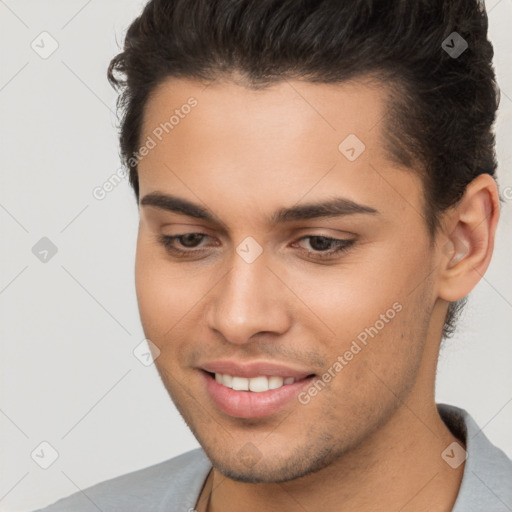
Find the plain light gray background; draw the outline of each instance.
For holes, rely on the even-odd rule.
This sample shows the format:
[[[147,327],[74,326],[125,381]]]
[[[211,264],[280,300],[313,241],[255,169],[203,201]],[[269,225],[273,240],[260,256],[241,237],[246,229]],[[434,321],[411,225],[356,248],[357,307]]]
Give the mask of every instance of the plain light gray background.
[[[102,200],[95,199],[92,192],[120,168],[115,113],[115,94],[106,80],[107,63],[119,50],[126,28],[143,7],[144,1],[55,0],[50,2],[0,0],[2,65],[0,78],[2,183],[0,201],[2,272],[0,280],[1,322],[1,427],[0,511],[28,511],[99,482],[158,462],[198,446],[161,384],[154,366],[144,366],[132,353],[144,338],[138,315],[133,274],[138,214],[134,197],[126,179]],[[490,20],[490,38],[495,48],[495,64],[502,97],[496,129],[500,188],[506,195],[492,265],[472,294],[457,335],[447,343],[440,357],[437,401],[454,404],[469,410],[490,439],[512,457],[512,382],[511,361],[512,273],[509,268],[512,251],[512,178],[510,173],[512,120],[512,71],[509,60],[512,47],[512,0],[489,0],[486,4]],[[32,252],[33,246],[45,236],[57,247],[57,253],[44,264]],[[53,453],[44,441],[58,451],[58,458],[47,470],[40,467]],[[46,59],[36,52],[50,51],[54,39],[59,47]]]

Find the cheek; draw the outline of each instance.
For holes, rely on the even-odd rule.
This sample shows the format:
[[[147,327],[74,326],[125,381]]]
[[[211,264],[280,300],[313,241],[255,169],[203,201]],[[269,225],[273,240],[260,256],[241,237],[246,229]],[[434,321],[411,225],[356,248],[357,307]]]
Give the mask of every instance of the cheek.
[[[161,370],[188,366],[196,343],[190,342],[199,337],[199,329],[204,328],[204,300],[214,284],[211,269],[184,270],[185,263],[171,262],[164,249],[156,244],[152,236],[140,231],[137,243],[135,266],[135,282],[139,313],[145,336],[157,346],[160,353],[154,364]]]
[[[334,423],[342,425],[343,434],[349,436],[354,435],[349,425],[363,425],[370,426],[379,422],[381,418],[386,417],[405,399],[417,380],[419,370],[422,360],[424,341],[410,325],[414,321],[417,328],[422,319],[418,318],[417,308],[412,304],[402,306],[401,301],[393,308],[374,308],[371,314],[360,314],[355,326],[348,312],[337,324],[337,336],[327,348],[327,366],[324,371],[334,377],[321,377],[331,380],[316,399],[316,407],[335,418]],[[378,316],[382,310],[387,323]]]
[[[420,274],[419,268],[428,268],[429,262],[421,248],[408,252],[402,251],[402,260],[396,258],[397,251],[391,245],[388,249],[377,248],[370,257],[361,258],[357,261],[347,258],[347,264],[336,268],[293,275],[289,272],[287,279],[295,284],[294,291],[315,315],[302,317],[301,323],[308,329],[310,339],[319,341],[319,347],[327,356],[329,366],[333,365],[339,356],[343,357],[342,368],[338,374],[345,376],[338,380],[340,386],[350,385],[356,394],[384,387],[376,375],[399,388],[413,376],[421,359],[429,316],[428,305],[432,284],[426,280],[427,270]]]
[[[160,346],[162,340],[192,306],[195,299],[193,290],[181,276],[175,270],[176,266],[167,261],[161,248],[142,234],[138,235],[135,265],[135,280],[137,299],[141,320],[146,336]]]
[[[366,328],[370,327],[391,309],[388,316],[393,317],[396,312],[393,308],[393,304],[402,300],[406,289],[407,275],[397,275],[385,264],[378,265],[376,258],[371,261],[349,261],[345,264],[336,267],[312,268],[307,272],[288,272],[284,282],[293,283],[293,291],[307,307],[303,308],[305,313],[312,312],[311,318],[316,324],[317,329],[323,326],[322,331],[339,339],[350,340]]]

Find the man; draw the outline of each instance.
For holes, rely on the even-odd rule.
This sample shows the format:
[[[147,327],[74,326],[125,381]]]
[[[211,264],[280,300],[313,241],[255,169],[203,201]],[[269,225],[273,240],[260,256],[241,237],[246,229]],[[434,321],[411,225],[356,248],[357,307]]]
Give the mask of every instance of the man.
[[[120,102],[125,110],[120,137],[122,155],[140,208],[136,263],[136,288],[141,318],[162,382],[202,448],[148,468],[99,484],[49,506],[46,511],[306,511],[512,511],[512,462],[490,442],[465,410],[435,402],[435,372],[441,341],[453,332],[458,311],[489,265],[499,213],[493,126],[498,100],[484,8],[474,0],[431,1],[152,0],[128,30],[123,52],[111,61],[109,80],[124,90]]]

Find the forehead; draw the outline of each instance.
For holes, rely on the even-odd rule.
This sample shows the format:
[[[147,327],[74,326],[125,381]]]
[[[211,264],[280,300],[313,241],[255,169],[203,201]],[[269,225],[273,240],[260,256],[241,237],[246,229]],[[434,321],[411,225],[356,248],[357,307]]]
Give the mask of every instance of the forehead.
[[[383,142],[382,123],[385,113],[385,89],[376,83],[354,82],[339,84],[316,84],[299,81],[283,81],[261,90],[253,90],[229,81],[204,84],[188,80],[172,78],[162,82],[153,92],[145,107],[140,143],[150,140],[153,147],[139,162],[139,176],[141,195],[155,190],[171,192],[193,200],[202,194],[237,202],[244,203],[247,197],[254,197],[252,207],[261,209],[270,202],[276,207],[308,197],[337,194],[359,202],[380,201],[379,211],[386,202],[389,208],[404,208],[406,202],[420,202],[421,184],[415,173],[398,167],[386,159]]]
[[[173,132],[177,134],[179,130],[174,130],[180,124],[180,132],[187,135],[187,126],[192,124],[196,134],[205,133],[210,141],[215,135],[222,137],[242,129],[236,142],[256,142],[264,138],[264,134],[272,134],[278,131],[289,140],[299,137],[304,142],[319,143],[329,133],[335,140],[349,133],[355,133],[367,140],[377,138],[380,132],[377,128],[384,115],[386,89],[376,81],[362,80],[336,84],[312,83],[294,80],[285,80],[257,90],[229,81],[220,81],[207,84],[202,84],[191,80],[171,78],[160,83],[152,92],[145,106],[142,132],[148,134],[161,123],[165,123],[177,109],[180,119],[179,123],[174,125]],[[184,118],[179,109],[190,110],[186,106],[192,97],[197,103]],[[189,115],[197,122],[181,123]],[[272,139],[266,139],[268,145]]]

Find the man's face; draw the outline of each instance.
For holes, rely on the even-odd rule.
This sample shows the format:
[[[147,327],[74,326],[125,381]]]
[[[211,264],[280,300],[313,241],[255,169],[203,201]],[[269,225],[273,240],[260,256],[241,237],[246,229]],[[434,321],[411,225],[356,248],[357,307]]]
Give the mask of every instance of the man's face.
[[[425,399],[432,392],[436,351],[426,342],[439,336],[442,325],[429,325],[437,297],[434,284],[437,253],[431,252],[423,211],[422,183],[414,173],[400,170],[385,160],[380,122],[384,114],[382,91],[359,84],[332,85],[284,81],[265,90],[253,91],[231,83],[200,84],[175,78],[160,85],[146,106],[141,142],[152,148],[139,162],[140,198],[157,193],[181,198],[209,212],[210,220],[148,204],[141,205],[136,262],[136,287],[144,334],[160,349],[155,364],[176,406],[217,469],[235,480],[258,482],[285,481],[323,468],[373,436],[406,403]],[[265,392],[266,402],[257,391],[227,391],[202,369],[220,360],[238,363],[273,362],[315,377],[294,385],[291,399],[280,389]],[[350,210],[341,215],[319,216],[311,209],[272,220],[275,212],[343,198],[376,211],[373,213]],[[173,241],[171,246],[186,252],[181,256],[161,244],[160,236],[192,234]],[[328,239],[347,241],[345,249],[335,253],[339,243]],[[254,397],[254,408],[245,406],[249,392]],[[174,115],[172,129],[160,127]],[[221,406],[212,395],[221,396]]]

